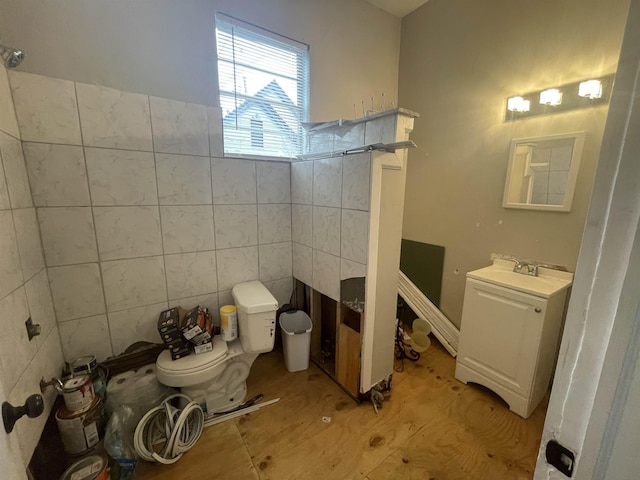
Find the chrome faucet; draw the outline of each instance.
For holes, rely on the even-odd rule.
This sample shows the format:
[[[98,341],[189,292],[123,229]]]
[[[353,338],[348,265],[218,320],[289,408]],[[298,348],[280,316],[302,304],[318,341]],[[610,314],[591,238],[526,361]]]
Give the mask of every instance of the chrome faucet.
[[[527,275],[532,276],[538,276],[538,265],[536,264],[528,264],[527,267]]]
[[[515,264],[514,269],[513,267],[513,272],[523,274],[523,270],[526,266],[526,274],[530,276],[538,276],[538,265],[530,263],[514,258]]]
[[[522,273],[522,269],[526,266],[526,267],[530,266],[525,262],[515,258],[513,260],[515,263],[515,265],[513,269],[513,272],[518,273]]]

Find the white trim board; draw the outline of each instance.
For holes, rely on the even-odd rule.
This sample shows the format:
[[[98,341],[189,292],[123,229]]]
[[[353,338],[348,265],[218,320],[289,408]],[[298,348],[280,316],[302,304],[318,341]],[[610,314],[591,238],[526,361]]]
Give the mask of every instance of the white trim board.
[[[414,312],[421,318],[427,321],[431,327],[434,335],[453,357],[456,357],[458,347],[460,331],[423,293],[402,271],[399,271],[399,284],[398,291],[400,295]]]

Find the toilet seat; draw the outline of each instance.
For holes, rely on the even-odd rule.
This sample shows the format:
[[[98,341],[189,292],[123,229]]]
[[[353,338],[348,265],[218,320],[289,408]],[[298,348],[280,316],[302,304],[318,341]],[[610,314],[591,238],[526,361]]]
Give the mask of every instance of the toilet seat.
[[[158,357],[156,363],[157,369],[156,373],[159,381],[164,384],[173,387],[183,387],[201,383],[207,381],[221,373],[224,369],[228,351],[227,343],[218,338],[214,338],[212,351],[196,355],[192,354],[177,360],[172,360],[169,350],[164,349]]]

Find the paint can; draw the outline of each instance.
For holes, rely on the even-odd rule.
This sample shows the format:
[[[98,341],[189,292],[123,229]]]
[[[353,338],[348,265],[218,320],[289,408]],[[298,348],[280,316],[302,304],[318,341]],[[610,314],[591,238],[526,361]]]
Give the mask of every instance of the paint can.
[[[223,341],[228,342],[235,340],[238,336],[237,306],[233,305],[226,305],[220,308],[221,337]]]
[[[96,357],[93,355],[87,355],[74,360],[70,365],[72,375],[77,376],[85,374],[90,376],[93,384],[94,393],[104,398],[106,391],[106,376],[104,372],[105,368],[104,366],[98,364]]]
[[[78,375],[67,380],[63,383],[62,392],[66,408],[71,412],[79,412],[87,410],[94,400],[95,396],[93,387],[93,383],[89,375]]]
[[[80,455],[86,453],[92,448],[99,443],[104,434],[104,411],[101,397],[95,396],[93,402],[87,410],[82,412],[71,412],[66,406],[62,406],[57,412],[55,416],[58,427],[61,437],[64,449],[69,455]]]
[[[106,456],[100,455],[91,455],[75,462],[64,472],[60,480],[110,480],[110,476],[109,472],[108,463]]]

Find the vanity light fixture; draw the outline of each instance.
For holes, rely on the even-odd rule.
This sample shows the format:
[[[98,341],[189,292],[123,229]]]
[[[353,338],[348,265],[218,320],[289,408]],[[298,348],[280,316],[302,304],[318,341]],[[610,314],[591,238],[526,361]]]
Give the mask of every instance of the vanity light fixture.
[[[577,109],[592,108],[609,102],[615,74],[608,74],[599,77],[558,85],[548,88],[521,93],[507,98],[504,114],[504,121],[508,122],[523,120],[530,117],[542,115],[558,114]]]
[[[562,102],[563,93],[557,88],[551,88],[553,89],[548,89],[540,92],[539,103],[543,105],[556,106],[560,105]]]
[[[507,109],[512,112],[518,112],[522,113],[530,111],[530,101],[525,99],[520,96],[516,96],[508,99],[507,102]]]
[[[592,99],[598,99],[602,97],[602,82],[597,79],[593,79],[584,81],[579,84],[578,95],[585,98]]]

